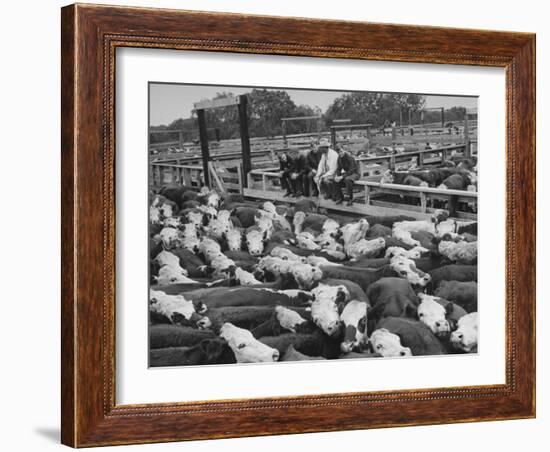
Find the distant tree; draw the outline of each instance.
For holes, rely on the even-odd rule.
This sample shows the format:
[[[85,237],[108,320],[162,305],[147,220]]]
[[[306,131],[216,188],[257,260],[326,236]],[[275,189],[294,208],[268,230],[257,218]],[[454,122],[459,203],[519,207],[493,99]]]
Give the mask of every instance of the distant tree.
[[[409,110],[414,111],[418,111],[424,106],[425,102],[424,96],[413,94],[393,94],[373,92],[353,92],[344,94],[335,99],[328,108],[324,116],[325,122],[330,125],[334,119],[350,119],[352,124],[357,123],[370,123],[377,127],[383,125],[386,121],[390,122],[394,121],[399,122],[400,114],[400,109],[404,118]]]
[[[286,91],[282,90],[253,89],[248,95],[248,106],[250,135],[255,137],[264,136],[271,137],[282,133],[282,129],[281,118],[286,117],[294,116],[297,111],[297,107]]]

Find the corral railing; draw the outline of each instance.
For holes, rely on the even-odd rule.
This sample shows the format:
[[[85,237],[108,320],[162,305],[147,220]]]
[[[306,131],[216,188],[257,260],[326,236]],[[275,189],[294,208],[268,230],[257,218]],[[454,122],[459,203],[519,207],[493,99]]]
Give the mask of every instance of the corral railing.
[[[191,165],[172,163],[164,163],[152,162],[150,165],[150,172],[149,176],[150,184],[153,188],[158,188],[164,185],[173,184],[177,184],[192,187],[200,187],[204,186],[203,169],[202,165]]]
[[[412,159],[416,158],[418,166],[437,164],[441,163],[448,159],[454,152],[466,157],[470,156],[465,143],[441,147],[438,148],[410,151],[398,154],[392,154],[376,156],[361,156],[356,159],[359,166],[361,177],[370,176],[376,176],[380,173],[368,168],[375,164],[383,165],[387,168],[394,170],[399,168],[400,164],[406,163],[410,163]]]
[[[375,181],[359,180],[355,183],[356,192],[354,198],[356,202],[353,206],[336,205],[332,200],[319,199],[315,200],[321,208],[352,213],[370,215],[381,215],[410,214],[418,218],[427,218],[435,209],[453,203],[453,216],[457,218],[477,219],[477,192],[461,190],[451,190],[427,187],[420,187],[397,184],[386,184]],[[268,171],[252,170],[248,175],[248,188],[244,190],[245,196],[261,199],[294,203],[298,199],[283,196],[280,183],[281,171]],[[458,210],[459,205],[467,205],[472,207],[474,212]]]
[[[150,184],[151,188],[156,189],[166,185],[175,184],[190,187],[199,188],[204,185],[203,169],[203,165],[194,165],[174,163],[158,162],[154,162],[150,164]],[[219,166],[210,161],[208,166],[213,184],[220,192],[242,192],[242,167],[239,161],[235,166]]]

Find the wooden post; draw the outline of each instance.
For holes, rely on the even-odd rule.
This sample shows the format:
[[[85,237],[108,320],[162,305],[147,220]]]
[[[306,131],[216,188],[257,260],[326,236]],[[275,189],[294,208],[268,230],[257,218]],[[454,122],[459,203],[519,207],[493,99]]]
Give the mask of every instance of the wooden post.
[[[423,192],[421,192],[420,195],[421,213],[426,213],[427,209],[427,205],[426,194]]]
[[[210,187],[209,167],[208,164],[210,160],[207,132],[205,113],[205,109],[198,109],[197,114],[199,129],[199,136],[201,148],[203,168],[203,174],[204,182],[207,187]]]
[[[249,134],[248,120],[247,111],[247,95],[240,95],[239,98],[240,101],[238,105],[239,119],[242,153],[243,172],[246,176],[250,172],[251,168],[251,154]],[[244,182],[248,179],[243,179]]]
[[[336,137],[336,129],[332,127],[331,126],[330,132],[331,130],[331,140],[332,148],[336,150],[336,144],[337,146]]]
[[[239,188],[239,193],[243,194],[243,180],[242,167],[242,163],[239,163],[237,167],[238,182]]]
[[[286,121],[284,120],[282,120],[282,129],[283,145],[285,148],[289,148],[288,147],[286,132]]]
[[[183,133],[181,130],[179,133],[178,131],[178,135],[179,149],[182,150],[183,150]]]
[[[369,185],[365,185],[364,188],[365,204],[368,205],[370,204],[370,187]]]
[[[470,149],[470,141],[469,130],[468,115],[466,112],[465,116],[464,125],[464,129],[465,149],[465,156],[466,158],[470,158],[471,154]]]

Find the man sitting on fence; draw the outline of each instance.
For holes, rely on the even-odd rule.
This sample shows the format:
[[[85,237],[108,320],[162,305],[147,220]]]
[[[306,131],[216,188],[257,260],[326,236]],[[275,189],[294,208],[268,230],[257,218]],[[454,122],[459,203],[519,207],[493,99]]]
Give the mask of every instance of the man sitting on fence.
[[[293,156],[285,152],[279,156],[280,168],[282,172],[281,183],[282,188],[287,190],[284,196],[299,196],[300,190],[298,189],[299,185],[299,178],[300,174],[298,156]]]
[[[339,149],[336,174],[334,178],[333,187],[333,193],[337,204],[342,204],[343,199],[342,189],[345,185],[347,198],[347,205],[350,206],[353,204],[353,190],[354,182],[359,179],[359,168],[354,156],[346,150]]]
[[[316,145],[312,145],[311,149],[310,149],[305,158],[304,164],[303,177],[303,192],[304,196],[309,197],[311,192],[313,197],[319,196],[319,192],[315,179],[321,158],[321,153],[319,149]]]
[[[336,199],[332,191],[332,187],[337,167],[338,158],[338,154],[334,149],[330,148],[329,140],[322,138],[319,143],[319,150],[321,154],[319,165],[317,169],[317,173],[314,179],[315,183],[319,186],[324,193],[325,200],[331,198],[336,201]]]

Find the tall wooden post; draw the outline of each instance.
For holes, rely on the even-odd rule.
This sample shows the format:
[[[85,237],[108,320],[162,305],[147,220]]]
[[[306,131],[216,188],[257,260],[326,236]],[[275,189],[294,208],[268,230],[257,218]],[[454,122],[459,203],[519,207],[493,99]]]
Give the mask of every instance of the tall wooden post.
[[[282,129],[283,145],[285,148],[289,148],[288,147],[286,132],[286,122],[284,119],[282,122]]]
[[[336,150],[336,144],[337,146],[336,139],[336,129],[333,127],[332,126],[330,130],[331,132],[331,144],[333,149]]]
[[[202,158],[203,168],[203,174],[204,182],[207,187],[210,187],[210,181],[209,166],[210,156],[209,151],[207,131],[205,113],[205,109],[198,109],[197,114],[199,129],[199,136],[201,147]]]
[[[464,122],[464,130],[465,150],[465,156],[466,158],[470,158],[471,154],[470,145],[469,126],[468,115],[466,112]]]
[[[444,117],[444,107],[441,107],[441,123],[443,129],[444,127],[445,122]]]
[[[179,149],[182,150],[183,150],[183,132],[181,131],[178,132],[178,137]]]
[[[247,109],[247,95],[240,95],[238,107],[242,153],[243,171],[243,184],[247,187],[247,177],[252,168],[251,165],[251,155]]]

